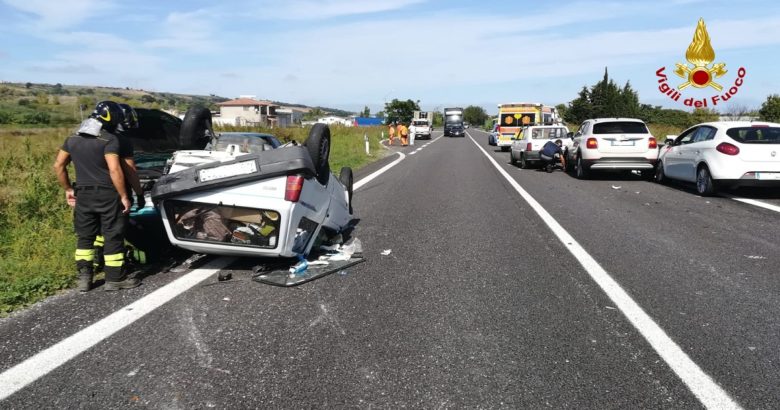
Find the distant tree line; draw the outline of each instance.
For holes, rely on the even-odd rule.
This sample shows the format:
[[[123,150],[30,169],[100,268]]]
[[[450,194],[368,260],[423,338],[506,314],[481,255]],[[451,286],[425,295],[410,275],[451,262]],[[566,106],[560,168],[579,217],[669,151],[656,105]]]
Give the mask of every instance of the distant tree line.
[[[204,96],[195,96],[167,93],[148,92],[138,90],[98,87],[63,86],[62,84],[36,84],[28,82],[23,84],[6,83],[0,86],[0,124],[55,126],[76,124],[85,116],[89,114],[96,103],[102,100],[111,100],[137,107],[172,110],[184,113],[189,107],[198,105],[217,110],[217,103],[228,100],[214,95]]]
[[[623,87],[619,87],[608,75],[606,68],[603,79],[591,87],[583,86],[576,98],[566,105],[560,104],[556,107],[565,121],[570,124],[579,124],[587,118],[620,117],[638,118],[648,123],[672,125],[681,128],[685,128],[698,123],[718,120],[720,115],[717,111],[709,109],[696,109],[692,112],[680,109],[671,109],[640,103],[638,94],[627,82]],[[755,112],[742,106],[732,104],[724,108],[723,114],[738,118],[757,116],[762,120],[771,121],[780,121],[780,95],[770,95],[762,105],[761,109]]]

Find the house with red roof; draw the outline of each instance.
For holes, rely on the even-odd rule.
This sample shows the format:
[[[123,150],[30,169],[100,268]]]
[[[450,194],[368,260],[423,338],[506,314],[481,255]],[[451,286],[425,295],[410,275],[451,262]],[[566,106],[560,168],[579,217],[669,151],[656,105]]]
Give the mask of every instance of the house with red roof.
[[[261,101],[246,97],[242,97],[236,99],[218,103],[219,109],[219,116],[213,118],[213,122],[226,125],[276,127],[279,126],[279,117],[276,111],[280,106],[269,101]]]

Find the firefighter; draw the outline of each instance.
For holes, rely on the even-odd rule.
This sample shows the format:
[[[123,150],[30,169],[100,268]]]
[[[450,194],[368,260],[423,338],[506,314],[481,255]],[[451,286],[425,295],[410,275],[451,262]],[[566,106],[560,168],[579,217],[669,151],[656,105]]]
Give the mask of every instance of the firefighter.
[[[134,148],[128,133],[139,127],[139,123],[137,113],[130,105],[122,103],[118,104],[112,101],[102,101],[95,106],[116,104],[122,112],[122,120],[116,129],[115,135],[119,138],[119,150],[120,164],[125,178],[125,182],[128,189],[128,194],[135,191],[136,205],[136,209],[139,210],[145,206],[145,200],[143,190],[137,172],[136,165],[134,159]],[[95,251],[94,268],[94,272],[98,273],[102,271],[104,267],[104,239],[102,235],[98,235],[94,243]],[[134,258],[145,263],[145,255],[139,255]],[[138,254],[139,250],[134,246],[129,247],[134,250],[133,255]]]
[[[140,284],[139,279],[127,277],[124,271],[124,229],[131,204],[127,191],[119,157],[119,141],[114,133],[122,118],[122,112],[117,103],[105,102],[98,104],[88,120],[83,123],[77,132],[66,139],[58,153],[54,166],[58,181],[65,190],[67,203],[75,201],[74,212],[74,228],[78,239],[75,254],[79,291],[85,292],[91,289],[94,272],[93,261],[95,256],[94,241],[100,232],[104,238],[105,278],[104,290],[109,291],[133,288]],[[77,184],[72,184],[66,168],[72,161],[75,169]]]

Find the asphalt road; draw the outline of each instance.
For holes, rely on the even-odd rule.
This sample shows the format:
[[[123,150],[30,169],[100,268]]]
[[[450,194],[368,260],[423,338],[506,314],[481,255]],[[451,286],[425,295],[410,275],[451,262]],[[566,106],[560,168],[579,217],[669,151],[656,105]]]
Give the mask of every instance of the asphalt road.
[[[228,267],[234,279],[217,283],[216,273],[1,401],[2,408],[254,408],[367,407],[462,408],[702,408],[705,403],[675,362],[631,318],[636,318],[594,280],[594,267],[585,265],[494,166],[491,157],[584,249],[718,390],[744,408],[780,407],[780,277],[779,212],[724,197],[701,198],[685,185],[657,185],[630,175],[605,175],[583,182],[559,171],[551,174],[509,166],[508,154],[487,146],[487,134],[471,128],[467,138],[435,138],[406,148],[390,147],[407,155],[404,160],[354,193],[358,225],[353,235],[362,241],[367,262],[294,288],[278,288],[249,281],[251,261],[235,261]],[[5,371],[129,304],[190,274],[186,272],[153,274],[137,289],[120,292],[65,293],[0,322],[0,371]],[[761,191],[733,193],[779,206],[780,196]],[[398,157],[393,155],[356,173],[357,181]],[[212,263],[225,264],[230,260],[217,258]]]

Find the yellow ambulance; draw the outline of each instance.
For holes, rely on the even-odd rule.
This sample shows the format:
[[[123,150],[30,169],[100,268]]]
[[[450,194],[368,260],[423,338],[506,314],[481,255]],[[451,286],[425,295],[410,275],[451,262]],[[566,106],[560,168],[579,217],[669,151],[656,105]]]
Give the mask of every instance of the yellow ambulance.
[[[524,103],[507,103],[498,105],[498,116],[497,145],[503,151],[508,151],[512,144],[512,138],[519,133],[522,127],[534,125],[551,125],[560,121],[555,108],[538,103]]]

